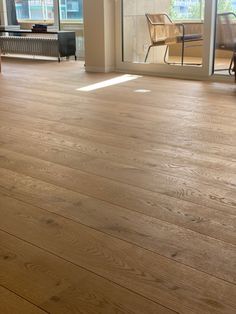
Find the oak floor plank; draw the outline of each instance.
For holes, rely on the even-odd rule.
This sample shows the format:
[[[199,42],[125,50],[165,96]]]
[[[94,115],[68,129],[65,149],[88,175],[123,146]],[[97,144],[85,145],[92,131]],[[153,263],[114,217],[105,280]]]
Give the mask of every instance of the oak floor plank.
[[[215,156],[210,157],[207,153],[202,154],[196,153],[193,155],[191,151],[163,145],[115,136],[105,132],[100,132],[78,126],[73,126],[42,119],[38,119],[17,114],[1,112],[0,121],[1,119],[1,143],[6,143],[6,137],[12,135],[19,144],[22,141],[21,134],[24,139],[29,139],[46,144],[60,146],[70,150],[74,149],[77,153],[85,153],[97,157],[125,163],[133,165],[138,165],[146,169],[163,171],[167,170],[176,173],[180,167],[183,174],[190,168],[189,172],[207,177],[211,176],[220,181],[221,175],[217,176],[217,171],[227,172],[228,177],[231,172],[236,173],[236,166],[234,161],[229,161],[223,157]]]
[[[6,229],[10,233],[59,257],[87,270],[97,274],[148,298],[173,310],[183,313],[199,313],[199,311],[206,313],[213,311],[216,313],[234,313],[236,308],[236,289],[234,285],[169,260],[123,241],[108,236],[101,233],[52,214],[48,213],[38,208],[27,206],[15,200],[4,200],[7,206],[5,224],[1,225],[2,230]],[[35,270],[34,262],[30,269]],[[5,246],[10,245],[6,242]]]
[[[145,111],[139,109],[143,108],[143,103],[138,103],[145,99],[146,102],[147,95],[144,96],[140,95],[139,99],[132,102],[128,99],[124,102],[114,99],[108,101],[103,95],[99,95],[99,99],[90,94],[85,95],[81,94],[70,97],[70,106],[76,110],[80,110],[99,113],[113,114],[115,113],[117,117],[127,117],[147,121],[173,121],[176,123],[181,123],[183,119],[187,122],[191,122],[194,125],[201,126],[207,128],[211,128],[217,125],[220,129],[222,125],[234,126],[235,122],[235,116],[231,114],[235,109],[231,101],[226,104],[221,102],[217,106],[208,106],[212,102],[205,100],[193,103],[195,106],[189,106],[189,102],[186,101],[187,107],[181,110],[181,105],[183,102],[183,97],[181,97],[181,102],[179,101],[172,102],[167,96],[165,104],[159,101],[152,95],[150,99],[151,101],[155,100],[152,106],[145,102]],[[41,103],[33,91],[30,93],[21,93],[19,98],[7,88],[11,86],[6,86],[1,93],[3,104],[12,104],[13,99],[15,104],[22,105],[22,103],[30,105],[32,102],[38,107]],[[60,94],[58,99],[58,92],[51,97],[46,97],[42,94],[44,104],[48,104],[51,106],[60,106],[65,107],[67,94]],[[98,105],[101,103],[100,96],[102,99],[102,107]],[[229,116],[224,116],[227,112]],[[57,97],[56,103],[55,101],[55,97]]]
[[[235,217],[231,215],[227,218],[224,214],[218,213],[206,206],[195,206],[189,203],[181,202],[179,202],[179,208],[174,211],[170,209],[167,202],[162,204],[162,213],[149,211],[143,212],[152,216],[169,221],[169,222],[186,226],[186,218],[190,229],[210,235],[217,238],[224,239],[231,243],[235,244],[235,234],[234,230],[235,222]],[[85,156],[77,154],[73,154],[71,151],[65,150],[61,150],[52,146],[48,146],[34,145],[33,143],[25,141],[27,145],[23,146],[19,143],[14,143],[8,139],[8,135],[4,133],[4,138],[7,139],[8,145],[2,144],[2,147],[6,147],[27,154],[40,157],[44,159],[66,165],[71,167],[84,169],[88,168],[90,172],[94,170],[96,174],[96,169],[102,170],[107,167],[107,162],[105,162],[105,166],[96,159],[94,163],[93,158],[92,161],[95,165],[92,169],[91,165],[91,161]],[[169,210],[167,212],[171,210],[171,215],[163,215],[163,207]],[[218,226],[225,232],[218,233]],[[183,214],[181,216],[178,214],[174,216],[174,212]],[[190,209],[186,212],[184,212],[183,208]],[[136,173],[139,170],[133,167],[133,170],[136,169]],[[26,138],[28,138],[23,134],[20,135]],[[128,167],[124,169],[128,172]],[[174,205],[178,205],[177,201]],[[115,169],[114,164],[112,169]],[[158,204],[156,206],[158,209]],[[213,230],[210,228],[213,227]]]
[[[0,103],[0,108],[2,111],[5,107],[8,110],[13,107],[15,112],[22,112],[22,107],[26,109],[28,114],[32,114],[37,117],[42,117],[42,115],[55,121],[58,121],[73,125],[80,125],[94,129],[108,132],[119,135],[123,135],[129,137],[139,138],[143,140],[165,143],[169,145],[176,146],[178,145],[186,148],[193,142],[194,149],[203,151],[207,147],[214,149],[214,144],[218,144],[221,149],[226,146],[230,151],[235,144],[235,139],[232,135],[236,133],[231,129],[228,136],[222,132],[206,130],[192,130],[190,123],[189,129],[186,125],[180,125],[177,123],[163,123],[161,130],[159,126],[161,123],[153,123],[156,127],[149,127],[150,122],[146,123],[142,121],[137,124],[131,123],[123,123],[124,118],[120,118],[120,122],[115,120],[111,114],[106,120],[102,114],[89,113],[78,111],[77,108],[66,108],[44,104],[36,107],[34,104],[25,104],[24,102],[20,105],[6,105]],[[226,132],[227,127],[225,129]]]
[[[86,169],[93,171],[91,163],[94,162],[102,163],[106,161],[114,162],[113,166],[118,163],[127,166],[127,174],[130,169],[149,173],[152,175],[161,173],[191,180],[191,178],[200,180],[204,183],[212,185],[218,185],[224,188],[234,188],[236,185],[236,164],[233,162],[229,162],[221,159],[220,161],[215,157],[211,162],[201,161],[196,162],[187,156],[177,156],[174,151],[165,157],[161,155],[153,155],[144,151],[137,156],[137,152],[130,149],[119,148],[105,144],[100,145],[96,143],[94,138],[87,140],[74,135],[73,137],[51,131],[47,123],[43,124],[39,121],[33,119],[29,125],[25,122],[24,127],[16,121],[13,124],[9,121],[6,127],[4,121],[1,124],[0,140],[3,147],[34,156],[41,155],[37,151],[33,153],[34,148],[36,144],[43,148],[39,151],[42,152],[41,158],[50,161],[50,157],[65,165],[70,165],[78,169],[79,160],[84,162],[80,164],[81,170]],[[22,136],[27,145],[21,146]],[[99,167],[95,167],[95,173],[100,169]],[[64,160],[60,162],[60,153]],[[90,164],[86,166],[86,155],[87,160]],[[44,125],[44,131],[39,128]],[[46,154],[42,154],[45,150]],[[37,121],[39,124],[37,128]]]
[[[234,283],[236,282],[236,275],[235,271],[236,261],[236,246],[222,242],[216,240],[168,223],[133,213],[124,209],[120,209],[116,208],[116,214],[107,213],[103,210],[98,210],[96,206],[96,201],[89,213],[89,207],[84,208],[80,205],[77,209],[81,212],[77,214],[77,221],[81,221],[86,226],[91,226],[97,230],[124,240],[143,248],[184,264],[196,269],[200,270],[228,281]],[[8,204],[9,199],[2,196],[0,203],[4,220],[2,228],[8,224],[8,231],[13,224],[14,218],[8,218],[12,204]],[[86,211],[89,218],[84,218]],[[218,256],[219,249],[222,256]],[[21,223],[19,217],[17,222]],[[17,203],[19,207],[21,203]],[[25,223],[22,220],[22,225]],[[217,256],[217,261],[214,260]]]
[[[201,156],[197,151],[191,159],[190,150],[191,149],[181,150],[174,146],[170,146],[163,144],[158,144],[151,141],[145,141],[133,138],[128,138],[111,134],[107,132],[86,128],[80,125],[73,125],[67,124],[57,121],[53,121],[48,118],[36,118],[32,116],[27,116],[27,111],[19,113],[17,113],[6,111],[1,111],[1,128],[4,130],[8,124],[11,127],[16,126],[25,130],[25,131],[30,130],[30,131],[37,130],[43,133],[43,131],[50,135],[51,133],[60,135],[69,136],[73,139],[84,139],[89,141],[101,143],[119,148],[126,149],[133,151],[142,152],[148,160],[148,154],[155,156],[159,156],[173,158],[174,157],[183,160],[187,159],[191,164]],[[210,164],[220,158],[216,156],[209,158],[209,152],[202,153],[202,163],[206,162],[205,166],[210,167]],[[225,161],[224,157],[228,157],[223,155],[222,155],[221,159]],[[234,167],[236,166],[232,163]]]
[[[127,106],[123,109],[119,109],[119,103],[112,107],[110,102],[104,102],[102,107],[99,106],[99,99],[95,99],[92,103],[87,99],[81,96],[81,102],[78,103],[78,99],[70,104],[70,109],[73,109],[74,114],[82,117],[84,116],[93,114],[94,118],[109,120],[112,115],[114,123],[115,122],[139,127],[141,123],[143,129],[154,130],[165,133],[176,133],[176,131],[187,130],[196,135],[202,133],[208,141],[216,136],[231,134],[235,132],[235,118],[231,116],[231,118],[214,115],[194,115],[176,110],[158,109],[158,112],[147,114],[134,111],[133,105],[128,111]],[[28,113],[30,109],[37,107],[50,109],[53,111],[57,108],[59,111],[67,109],[67,115],[69,112],[64,101],[59,104],[52,101],[45,101],[43,107],[41,102],[37,99],[28,100],[30,98],[23,99],[10,96],[1,96],[1,103],[2,109],[14,110],[21,109],[21,112]],[[178,129],[171,130],[174,127],[178,127]],[[14,107],[12,101],[14,98]],[[26,112],[25,109],[29,109]],[[144,123],[145,120],[148,123]]]
[[[61,115],[57,107],[51,114],[47,107],[43,110],[43,105],[31,108],[26,107],[28,109],[22,112],[22,109],[15,105],[6,105],[0,104],[0,108],[6,108],[6,110],[13,110],[10,108],[15,107],[14,111],[19,113],[23,113],[27,115],[33,110],[32,114],[36,117],[44,118],[59,122],[63,122],[70,125],[74,126],[81,125],[88,128],[91,128],[97,131],[107,132],[115,135],[138,139],[149,142],[151,141],[157,144],[165,145],[169,145],[175,148],[176,150],[180,148],[185,149],[190,149],[196,152],[201,152],[205,153],[207,151],[208,154],[213,154],[217,156],[222,156],[235,159],[235,152],[234,148],[229,145],[221,144],[216,145],[209,142],[206,143],[198,140],[190,140],[186,138],[173,136],[173,134],[160,134],[155,132],[151,134],[149,131],[144,132],[138,128],[131,130],[131,127],[125,130],[124,125],[115,127],[114,123],[109,121],[105,121],[94,119],[92,115],[89,116],[89,119],[80,117],[81,116],[76,117],[73,108],[71,108],[71,114],[74,118],[65,118],[65,110],[61,109]],[[233,144],[235,144],[234,138],[230,139]],[[68,114],[68,109],[66,109],[66,114]]]
[[[160,121],[164,121],[176,123],[183,123],[183,118],[187,125],[190,123],[197,126],[211,129],[217,126],[221,129],[221,124],[226,125],[229,127],[233,127],[235,123],[235,118],[232,114],[230,106],[226,105],[222,110],[217,109],[213,106],[208,105],[211,110],[208,114],[205,109],[204,112],[195,112],[199,107],[194,108],[194,111],[189,112],[181,111],[179,107],[180,103],[176,105],[176,109],[168,109],[165,107],[158,108],[158,106],[149,107],[145,105],[145,112],[141,114],[140,112],[142,107],[135,104],[130,104],[126,102],[121,105],[122,103],[112,100],[108,101],[102,99],[103,107],[98,107],[101,102],[100,98],[93,98],[89,95],[85,97],[80,95],[76,97],[74,101],[70,99],[70,106],[78,112],[93,112],[93,107],[97,115],[102,115],[104,112],[112,114],[111,115],[115,113],[115,117],[127,117],[139,119],[143,116],[142,120],[147,124],[150,120],[155,122]],[[24,103],[28,108],[31,108],[33,102],[37,108],[41,102],[39,101],[39,97],[22,96],[20,97],[12,96],[12,92],[8,92],[7,96],[2,95],[2,109],[6,109],[5,105],[12,104],[11,100],[14,100],[14,104],[18,104],[22,108]],[[50,101],[50,98],[42,96],[42,100],[45,105],[49,104],[49,109],[62,108],[66,107],[67,103],[66,96],[62,93],[57,101],[53,98]],[[148,114],[144,115],[146,111]],[[228,112],[227,116],[224,115]],[[234,111],[234,107],[231,109]]]
[[[137,95],[133,93],[134,89],[138,84],[134,81],[135,85],[131,82],[128,84],[122,84],[122,89],[123,93],[119,95],[122,103],[126,94],[124,91],[130,92],[129,99],[125,98],[125,104],[130,102],[131,99],[143,107],[143,99],[148,107],[167,107],[183,109],[190,112],[193,108],[196,112],[200,111],[205,113],[209,110],[214,110],[214,112],[219,112],[220,108],[224,108],[220,114],[227,114],[230,118],[230,111],[227,109],[235,110],[231,99],[235,97],[235,90],[233,85],[218,83],[196,82],[193,86],[192,82],[182,80],[180,81],[168,79],[163,80],[158,78],[146,77],[142,77],[142,84],[148,85],[147,89],[152,86],[152,93],[143,95],[141,94]],[[38,80],[34,76],[34,80],[40,86],[47,89],[45,100],[51,97],[58,100],[62,94],[70,93],[71,99],[76,99],[78,93],[75,89],[89,84],[112,78],[118,75],[112,74],[107,74],[102,77],[97,74],[89,75],[85,74],[77,68],[74,68],[75,72],[70,69],[70,77],[63,73],[64,81],[60,81],[60,76],[56,77],[49,72],[45,76],[45,69],[41,72],[39,66],[37,69],[41,75]],[[35,90],[35,82],[30,82],[26,77],[35,73],[29,70],[29,63],[27,63],[27,69],[26,74],[22,73],[20,75],[14,70],[14,82],[17,83],[16,90],[20,89],[29,95],[36,96],[42,96],[39,90]],[[95,98],[99,95],[101,100],[114,101],[113,90],[107,90],[105,95],[98,90],[89,94],[88,97]],[[12,75],[5,75],[5,79],[3,82],[12,80]],[[49,82],[50,89],[46,87],[42,78]],[[159,95],[167,101],[163,104],[159,97],[154,97]],[[208,106],[213,102],[217,105],[217,109],[213,106]],[[6,87],[13,89],[11,83]],[[54,70],[61,74],[55,66]],[[120,86],[114,86],[116,91]],[[170,83],[172,87],[170,90]],[[172,101],[173,97],[175,101]]]
[[[1,282],[16,293],[33,302],[52,314],[64,314],[79,313],[88,314],[137,313],[141,314],[146,313],[174,314],[175,312],[117,285],[60,258],[0,230],[0,268]]]
[[[199,82],[139,76],[128,82],[88,92],[80,92],[78,88],[124,75],[119,73],[95,74],[84,73],[83,63],[71,61],[61,63],[44,61],[8,59],[3,57],[3,70],[0,76],[0,288],[1,313],[17,306],[20,314],[26,312],[25,305],[53,314],[108,314],[112,313],[155,314],[230,314],[236,312],[236,137],[236,92],[235,85],[218,82]],[[136,93],[141,89],[147,89],[149,93]]]
[[[147,184],[146,189],[138,187],[130,185],[131,182],[125,183],[111,179],[106,178],[106,175],[102,176],[95,175],[81,170],[74,169],[33,157],[11,151],[6,149],[0,148],[1,162],[1,167],[40,179],[46,182],[70,189],[80,193],[92,196],[112,203],[121,206],[134,209],[147,208],[159,202],[162,197],[167,198],[186,200],[196,204],[214,208],[220,211],[235,215],[235,194],[233,189],[224,189],[204,184],[200,181],[186,180],[160,173],[154,177],[149,178],[141,175],[138,180],[135,170],[130,179],[139,182],[146,179],[145,183]],[[123,175],[124,179],[128,179],[126,166],[120,166],[117,172],[113,169],[106,168],[108,173],[109,169],[111,174]]]
[[[12,292],[1,286],[0,287],[0,313],[5,314],[47,314],[48,312],[44,310],[43,310],[29,302]]]
[[[211,127],[212,125],[218,124],[219,128],[221,123],[226,123],[229,125],[233,126],[235,119],[232,113],[236,109],[231,105],[233,100],[221,109],[219,103],[217,107],[211,105],[212,101],[208,103],[205,100],[196,105],[192,109],[189,105],[189,99],[187,99],[186,103],[192,110],[186,112],[181,110],[181,105],[183,101],[183,97],[181,97],[181,101],[175,101],[175,107],[172,109],[168,109],[169,102],[167,98],[163,107],[163,102],[156,101],[151,107],[147,105],[145,107],[145,111],[150,112],[153,121],[161,120],[169,118],[169,120],[173,117],[177,119],[172,121],[175,123],[180,122],[181,116],[188,125],[188,122],[192,122],[194,127],[198,121],[200,127],[204,123],[205,127]],[[32,93],[32,100],[26,88],[26,92],[19,98],[17,98],[13,95],[14,103],[20,105],[22,108],[22,103],[26,104],[28,108],[32,102],[37,106],[40,97],[43,102],[51,106],[48,107],[52,109],[59,106],[65,107],[67,104],[68,95],[70,97],[70,104],[77,112],[80,107],[80,102],[83,102],[86,109],[85,113],[88,109],[90,102],[94,102],[95,110],[98,110],[96,106],[99,106],[99,102],[101,103],[108,104],[108,108],[115,108],[123,103],[122,110],[121,112],[115,110],[115,117],[123,116],[126,117],[135,117],[136,111],[142,111],[143,107],[141,103],[138,107],[136,104],[137,102],[130,104],[131,109],[127,112],[127,105],[129,106],[129,103],[125,102],[114,102],[114,97],[108,101],[101,95],[95,94],[96,98],[91,98],[91,95],[86,96],[79,94],[78,96],[74,96],[74,101],[70,90],[70,96],[65,93],[62,94],[60,90],[52,97],[40,95],[36,97]],[[8,104],[12,98],[8,96],[12,94],[12,90],[7,93],[3,94],[3,103]],[[145,112],[143,121],[149,121],[149,115],[145,120]],[[99,110],[100,115],[106,110]],[[203,108],[202,111],[198,112],[199,108]],[[155,100],[155,96],[151,95]],[[162,103],[162,107],[158,106]],[[143,97],[143,102],[146,101]],[[113,106],[110,105],[113,101]],[[206,102],[208,106],[206,108]]]
[[[121,183],[88,174],[77,170],[36,159],[20,154],[2,149],[0,149],[1,162],[1,166],[11,170],[35,177],[50,183],[91,196],[96,197],[114,204],[115,205],[125,206],[135,209],[135,202],[138,194],[140,198],[139,202],[149,195],[150,192],[125,185],[121,191]],[[176,242],[173,243],[173,248],[183,241],[184,238],[190,238],[191,239],[189,248],[185,244],[183,248],[181,246],[178,251],[183,251],[187,253],[180,255],[182,263],[204,271],[211,274],[215,273],[217,277],[230,281],[235,282],[236,278],[234,274],[236,256],[233,255],[235,251],[235,247],[228,247],[223,257],[229,258],[228,262],[219,260],[215,261],[216,267],[212,271],[211,267],[220,244],[215,244],[215,250],[211,251],[211,247],[207,247],[203,242],[199,247],[202,253],[198,251],[194,255],[190,247],[197,248],[196,243],[201,243],[199,235],[196,239],[194,244],[194,235],[188,235],[186,231],[181,234],[179,226],[172,236]],[[164,229],[168,236],[163,238],[164,242],[168,240],[170,233],[175,231],[173,225],[168,232],[168,226],[159,226],[160,232],[159,238],[165,235]],[[163,247],[163,251],[157,251],[165,256],[170,256],[175,254],[175,252],[170,252],[168,247]],[[225,264],[229,265],[232,262],[230,269],[225,269]],[[209,253],[205,262],[203,255]],[[133,193],[133,199],[132,204],[130,196]],[[125,192],[127,196],[125,198]],[[223,245],[221,250],[223,250]]]
[[[136,233],[137,228],[143,228],[135,224],[134,217],[138,217],[138,221],[142,216],[144,221],[150,218],[156,218],[162,221],[170,223],[235,245],[236,244],[235,233],[235,216],[224,214],[205,207],[198,206],[184,201],[175,201],[175,205],[173,208],[169,202],[150,207],[150,211],[141,212],[132,211],[130,214],[129,209],[123,208],[101,200],[84,195],[23,175],[4,169],[0,169],[0,191],[4,194],[20,200],[26,203],[37,206],[71,219],[82,223],[111,234],[122,236],[122,233],[118,230],[122,230],[123,224],[127,224],[126,217],[133,217],[129,227]],[[113,212],[115,212],[117,221],[114,223],[121,228],[114,228],[106,227],[108,222],[108,227],[111,222]]]

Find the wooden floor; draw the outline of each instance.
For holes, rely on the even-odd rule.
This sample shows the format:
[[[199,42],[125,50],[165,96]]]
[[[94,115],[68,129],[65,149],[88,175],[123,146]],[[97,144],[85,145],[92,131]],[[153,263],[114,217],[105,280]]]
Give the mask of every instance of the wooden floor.
[[[143,77],[120,84],[88,92],[80,92],[78,88],[119,76],[123,74],[85,74],[80,62],[19,61],[4,58],[0,80],[0,314],[73,314],[87,313],[100,314],[124,313],[153,314],[236,314],[236,88],[234,84],[212,83]],[[145,89],[151,91],[143,94],[136,91]]]

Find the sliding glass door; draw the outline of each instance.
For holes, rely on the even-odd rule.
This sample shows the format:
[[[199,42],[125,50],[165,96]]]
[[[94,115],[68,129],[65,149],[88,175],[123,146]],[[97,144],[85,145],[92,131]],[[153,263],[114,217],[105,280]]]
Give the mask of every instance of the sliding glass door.
[[[233,52],[236,48],[236,0],[218,0],[217,3],[216,28],[216,43],[215,48],[214,71],[215,74],[224,75],[233,75],[232,67],[233,69]]]
[[[118,38],[120,45],[121,53],[117,58],[117,67],[121,69],[135,70],[170,75],[185,76],[194,75],[200,77],[207,76],[212,73],[214,49],[215,6],[217,0],[120,0],[117,8],[119,12]]]
[[[203,56],[202,49],[204,42],[204,31],[203,27],[204,15],[204,0],[187,0],[183,1],[175,0],[132,0],[123,0],[123,24],[124,30],[123,43],[124,51],[123,60],[131,62],[143,62],[180,65],[182,62],[182,53],[184,58],[183,65],[192,65],[201,66],[203,61]]]

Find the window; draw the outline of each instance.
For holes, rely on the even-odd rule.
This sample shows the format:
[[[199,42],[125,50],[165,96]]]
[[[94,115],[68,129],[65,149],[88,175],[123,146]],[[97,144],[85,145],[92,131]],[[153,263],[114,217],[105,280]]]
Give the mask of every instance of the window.
[[[171,5],[170,14],[173,20],[201,20],[203,16],[204,7],[203,2],[205,1],[199,0],[171,0]],[[218,3],[218,12],[227,12],[232,11],[236,13],[236,0],[219,0]]]
[[[15,0],[16,4],[16,8],[17,16],[18,20],[37,20],[41,21],[48,20],[53,20],[54,18],[53,0]]]
[[[170,9],[170,15],[173,20],[202,20],[203,16],[204,11],[203,13],[204,8],[203,3],[205,1],[199,0],[171,0]]]
[[[17,16],[18,20],[29,20],[44,21],[49,20],[49,21],[54,19],[54,0],[15,0]],[[83,0],[60,0],[60,14],[61,20],[83,20],[82,8],[83,10],[82,4]]]
[[[82,0],[61,0],[60,3],[60,9],[61,19],[64,20],[81,20],[83,19],[83,15],[82,13],[83,11]]]
[[[236,14],[236,0],[218,0],[218,13],[229,12],[235,12]]]

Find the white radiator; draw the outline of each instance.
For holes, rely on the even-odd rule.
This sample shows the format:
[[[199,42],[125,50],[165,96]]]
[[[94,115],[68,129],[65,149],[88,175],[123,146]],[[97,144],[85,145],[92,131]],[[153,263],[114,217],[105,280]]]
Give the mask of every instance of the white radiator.
[[[56,38],[45,38],[35,37],[7,36],[5,37],[0,37],[0,48],[3,54],[22,54],[27,55],[27,54],[40,56],[44,56],[59,57],[58,43],[58,39]]]

